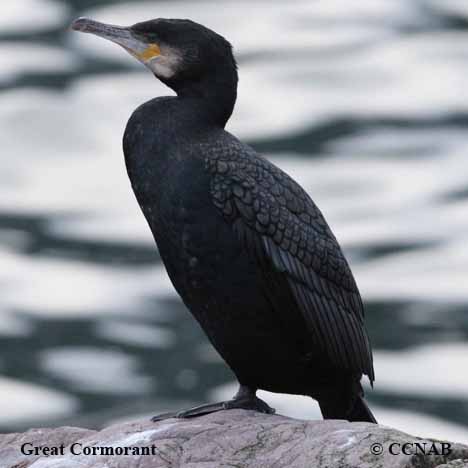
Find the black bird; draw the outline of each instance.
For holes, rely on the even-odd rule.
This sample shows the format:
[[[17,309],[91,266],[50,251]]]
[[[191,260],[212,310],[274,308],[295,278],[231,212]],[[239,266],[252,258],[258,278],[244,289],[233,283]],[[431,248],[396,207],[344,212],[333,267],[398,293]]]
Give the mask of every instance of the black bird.
[[[118,27],[83,18],[73,22],[72,29],[94,34],[119,44],[151,70],[157,78],[175,91],[178,96],[160,97],[143,104],[133,113],[126,127],[123,143],[127,171],[138,202],[150,227],[173,285],[216,349],[234,372],[240,384],[239,392],[230,401],[202,406],[177,413],[155,416],[154,421],[172,416],[190,417],[230,408],[246,408],[271,413],[275,411],[255,395],[258,389],[284,393],[308,395],[318,400],[324,418],[376,422],[364,399],[360,381],[363,374],[374,381],[371,346],[364,326],[364,310],[356,283],[338,243],[320,211],[304,190],[284,172],[224,129],[235,105],[238,79],[237,68],[230,43],[212,30],[189,20],[159,19],[138,23],[130,27]]]

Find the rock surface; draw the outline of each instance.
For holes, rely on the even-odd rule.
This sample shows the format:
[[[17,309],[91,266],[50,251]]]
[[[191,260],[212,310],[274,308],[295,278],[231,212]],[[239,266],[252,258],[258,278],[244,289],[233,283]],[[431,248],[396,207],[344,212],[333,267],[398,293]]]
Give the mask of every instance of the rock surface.
[[[343,421],[304,421],[287,418],[279,415],[267,415],[241,410],[229,410],[189,420],[168,420],[153,424],[149,420],[113,425],[99,432],[90,430],[67,427],[52,429],[33,429],[25,433],[0,435],[0,468],[133,468],[185,467],[190,468],[320,468],[369,467],[468,468],[468,447],[460,444],[451,443],[451,454],[437,455],[433,451],[442,452],[441,442],[421,439],[390,428],[364,423],[350,423]],[[400,445],[393,445],[394,452],[401,452],[395,456],[389,453],[390,444],[402,444],[407,443],[426,443],[426,453],[432,448],[432,454],[404,455]],[[46,456],[38,454],[23,455],[20,448],[25,444],[25,451],[33,447],[62,447],[63,454]],[[85,455],[83,451],[103,451],[116,452],[130,446],[128,455],[93,454]],[[149,454],[133,453],[146,450]]]

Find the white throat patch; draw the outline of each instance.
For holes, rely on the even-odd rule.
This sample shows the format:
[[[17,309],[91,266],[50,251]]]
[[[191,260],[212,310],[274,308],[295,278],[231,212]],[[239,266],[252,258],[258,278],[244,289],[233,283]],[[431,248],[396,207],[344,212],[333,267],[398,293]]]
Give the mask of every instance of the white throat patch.
[[[152,58],[145,62],[145,65],[154,72],[155,75],[164,79],[168,79],[175,75],[178,70],[181,63],[182,59],[180,52],[173,48],[164,45],[161,49],[161,55]]]

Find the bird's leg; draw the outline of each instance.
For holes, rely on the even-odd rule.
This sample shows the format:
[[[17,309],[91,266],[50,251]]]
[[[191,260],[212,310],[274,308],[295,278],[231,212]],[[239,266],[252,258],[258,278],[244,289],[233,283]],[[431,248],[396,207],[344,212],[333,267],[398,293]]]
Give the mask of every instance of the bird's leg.
[[[256,390],[244,385],[240,385],[239,389],[233,399],[223,403],[225,409],[248,409],[256,411],[267,414],[275,414],[275,409],[270,407],[267,403],[260,399],[256,395]]]
[[[155,422],[171,418],[190,418],[204,415],[223,410],[234,409],[243,409],[252,410],[267,414],[271,414],[275,413],[275,409],[271,408],[267,403],[256,397],[256,390],[246,386],[240,385],[239,389],[233,399],[223,402],[202,405],[184,411],[160,414],[152,418],[152,421]]]

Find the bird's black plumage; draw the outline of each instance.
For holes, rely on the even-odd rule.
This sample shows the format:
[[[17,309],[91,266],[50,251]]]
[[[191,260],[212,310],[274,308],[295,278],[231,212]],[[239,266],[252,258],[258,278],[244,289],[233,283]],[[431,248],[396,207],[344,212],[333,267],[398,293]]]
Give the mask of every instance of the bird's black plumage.
[[[255,398],[256,389],[313,396],[319,401],[324,417],[375,421],[363,399],[360,381],[363,374],[374,380],[371,348],[364,325],[364,312],[359,292],[350,269],[337,241],[319,210],[304,190],[284,172],[223,129],[236,103],[237,70],[229,42],[203,26],[186,20],[154,20],[133,26],[130,30],[140,40],[165,46],[175,55],[150,65],[156,76],[176,91],[177,96],[153,99],[137,109],[128,122],[124,138],[125,161],[134,192],[151,229],[170,277],[176,289],[213,344],[238,378],[242,389],[234,400],[240,406],[269,411],[268,405]],[[185,414],[190,416],[209,412],[210,408]]]

